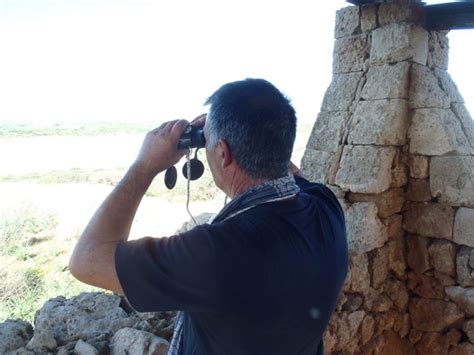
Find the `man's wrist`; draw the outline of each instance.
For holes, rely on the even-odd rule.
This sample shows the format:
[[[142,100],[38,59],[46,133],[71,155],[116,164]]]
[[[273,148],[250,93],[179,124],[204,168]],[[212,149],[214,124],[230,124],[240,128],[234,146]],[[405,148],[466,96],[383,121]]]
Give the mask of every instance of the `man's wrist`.
[[[147,165],[142,163],[136,160],[129,168],[121,182],[128,185],[132,185],[134,189],[136,189],[145,193],[155,177],[155,176],[159,174],[151,170]]]

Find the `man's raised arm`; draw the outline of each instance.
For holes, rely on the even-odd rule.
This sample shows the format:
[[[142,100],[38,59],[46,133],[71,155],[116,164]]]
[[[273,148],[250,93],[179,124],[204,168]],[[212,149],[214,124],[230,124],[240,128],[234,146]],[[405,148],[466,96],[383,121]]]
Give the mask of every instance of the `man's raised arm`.
[[[123,293],[115,268],[115,251],[118,243],[127,240],[136,211],[146,191],[156,175],[178,162],[184,154],[176,149],[177,143],[188,122],[184,120],[178,120],[165,123],[147,134],[137,159],[128,170],[126,174],[101,205],[95,213],[79,239],[70,258],[69,267],[71,274],[79,280],[88,284],[116,292]]]

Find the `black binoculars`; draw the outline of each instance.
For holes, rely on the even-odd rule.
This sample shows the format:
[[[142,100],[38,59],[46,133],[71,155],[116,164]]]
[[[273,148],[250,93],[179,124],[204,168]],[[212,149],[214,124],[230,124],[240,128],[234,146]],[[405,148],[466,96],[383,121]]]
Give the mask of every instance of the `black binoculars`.
[[[194,148],[201,148],[205,147],[206,142],[202,128],[198,128],[189,124],[180,138],[178,142],[177,149],[180,150]]]

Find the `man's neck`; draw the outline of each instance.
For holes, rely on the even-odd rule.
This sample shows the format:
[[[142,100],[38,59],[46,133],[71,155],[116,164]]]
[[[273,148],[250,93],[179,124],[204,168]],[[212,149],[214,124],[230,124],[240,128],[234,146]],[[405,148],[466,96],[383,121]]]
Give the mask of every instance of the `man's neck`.
[[[270,180],[267,179],[254,179],[250,177],[244,173],[240,172],[236,172],[231,180],[228,196],[233,199],[251,188],[260,185]]]

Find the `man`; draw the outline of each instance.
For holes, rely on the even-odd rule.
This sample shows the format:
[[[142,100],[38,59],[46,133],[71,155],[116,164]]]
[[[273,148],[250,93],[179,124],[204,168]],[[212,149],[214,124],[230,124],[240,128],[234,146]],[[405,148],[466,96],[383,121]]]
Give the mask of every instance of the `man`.
[[[179,161],[184,154],[175,147],[188,122],[184,121],[167,122],[147,134],[137,159],[120,182],[96,212],[78,241],[70,261],[70,272],[83,282],[124,294],[134,308],[141,311],[180,310],[170,353],[187,354],[322,354],[322,334],[329,320],[347,272],[347,246],[343,212],[334,195],[322,185],[310,183],[302,178],[289,173],[289,167],[296,172],[290,161],[296,130],[295,112],[287,99],[269,82],[257,78],[225,84],[208,99],[209,113],[196,119],[192,124],[204,127],[207,159],[216,185],[232,199],[211,224],[198,226],[187,232],[167,238],[147,238],[127,242],[131,224],[140,201],[154,177]]]

